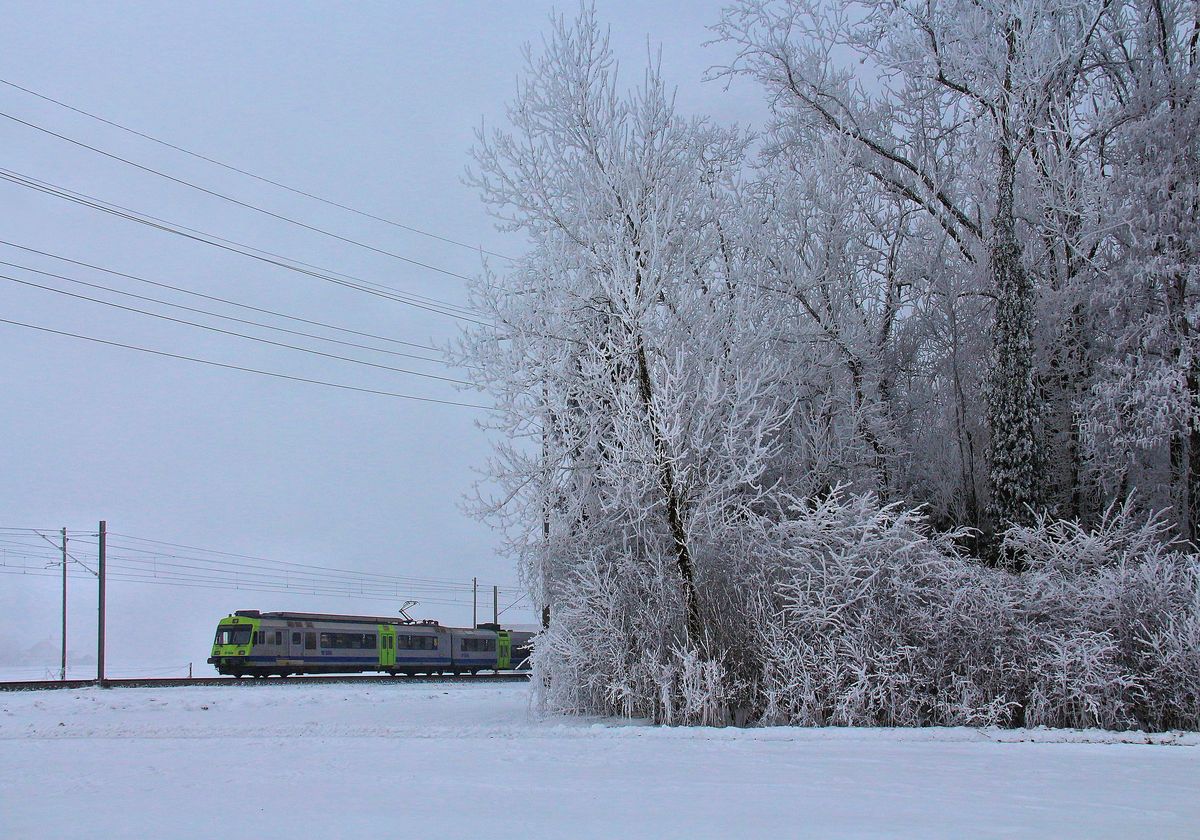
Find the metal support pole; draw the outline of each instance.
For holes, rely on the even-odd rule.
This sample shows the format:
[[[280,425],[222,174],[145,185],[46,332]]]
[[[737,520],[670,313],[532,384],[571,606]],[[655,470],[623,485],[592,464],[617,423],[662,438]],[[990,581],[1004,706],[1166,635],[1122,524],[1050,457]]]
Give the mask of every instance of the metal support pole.
[[[496,626],[496,629],[499,629],[499,624],[498,617],[499,613],[498,606],[498,586],[494,585],[493,588],[493,622]]]
[[[474,629],[478,626],[477,619],[477,577],[473,577],[473,610],[472,629]]]
[[[97,663],[97,681],[99,686],[103,687],[105,678],[105,598],[106,530],[106,521],[100,521],[99,525],[98,544],[98,640]]]
[[[62,565],[62,632],[61,647],[60,680],[64,682],[66,678],[67,656],[67,635],[68,623],[67,619],[68,601],[68,576],[67,531],[65,527],[61,529]]]

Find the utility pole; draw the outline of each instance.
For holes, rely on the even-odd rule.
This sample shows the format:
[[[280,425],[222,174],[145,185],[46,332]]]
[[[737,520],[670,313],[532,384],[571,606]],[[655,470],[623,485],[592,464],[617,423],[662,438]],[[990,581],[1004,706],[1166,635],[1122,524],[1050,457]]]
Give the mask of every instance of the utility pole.
[[[104,687],[105,673],[105,582],[106,546],[106,521],[100,521],[98,536],[98,629],[97,682],[100,687]]]
[[[498,603],[498,585],[493,585],[493,622],[497,630],[499,629],[498,614],[499,616]]]
[[[61,530],[62,566],[62,629],[60,675],[60,680],[64,682],[66,678],[67,656],[67,634],[68,624],[67,620],[68,600],[67,596],[68,576],[67,530],[64,526]]]
[[[477,577],[473,577],[473,612],[472,629],[474,629],[478,626],[477,619]]]

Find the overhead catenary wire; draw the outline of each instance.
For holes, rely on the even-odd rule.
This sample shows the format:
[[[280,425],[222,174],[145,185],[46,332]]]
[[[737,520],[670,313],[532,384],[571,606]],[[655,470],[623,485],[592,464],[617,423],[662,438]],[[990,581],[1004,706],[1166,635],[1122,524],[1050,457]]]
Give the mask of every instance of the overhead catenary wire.
[[[323,572],[339,572],[405,582],[434,583],[461,585],[467,590],[471,590],[471,584],[458,579],[398,575],[308,564],[258,556],[234,553],[141,537],[119,532],[109,531],[110,545],[119,546],[123,544],[111,541],[113,537],[143,543],[228,558],[243,562],[249,561],[268,567],[284,567]],[[160,556],[172,557],[179,559],[198,559],[193,555],[184,555],[164,552],[160,549],[132,549],[148,553],[158,552]],[[505,590],[514,590],[520,588],[506,583],[500,587]]]
[[[8,319],[0,319],[1,323],[104,345],[137,351],[177,360],[183,360],[214,367],[332,388],[414,401],[424,402],[489,411],[495,411],[492,407],[476,404],[354,386],[269,371],[158,350],[70,332]]]
[[[66,550],[66,543],[56,543],[50,537],[45,534],[39,533],[38,536],[55,550],[60,551],[65,559],[58,561],[61,564],[65,564],[68,558],[95,575],[99,574],[90,568],[76,557],[70,552]],[[60,538],[66,540],[65,531],[60,534]]]
[[[232,568],[234,572],[245,571],[267,571],[274,575],[321,576],[384,584],[409,589],[425,588],[446,591],[472,592],[476,586],[464,579],[395,574],[306,563],[225,551],[142,537],[115,531],[106,531],[109,557],[145,564],[157,564],[165,568],[175,566],[194,569],[193,563]],[[0,534],[0,548],[6,545],[29,548],[48,553],[53,551],[52,559],[58,559],[58,545],[43,542],[52,529],[39,529],[26,534]],[[525,592],[524,588],[511,583],[496,583],[496,588],[505,593]],[[96,533],[68,531],[68,535],[78,539],[82,536],[96,536]],[[128,553],[143,555],[137,558],[130,557]],[[482,585],[493,586],[485,580]]]
[[[467,386],[473,384],[465,380],[401,368],[338,355],[241,333],[124,305],[39,284],[6,275],[0,273],[0,278],[23,285],[122,310],[260,343],[378,369]],[[73,282],[83,282],[62,277]]]
[[[106,576],[118,579],[143,579],[164,582],[197,583],[201,582],[237,588],[258,587],[264,590],[298,590],[373,595],[391,598],[417,598],[424,602],[466,605],[471,602],[464,591],[462,598],[455,598],[452,593],[429,592],[399,585],[389,586],[372,586],[302,577],[287,579],[259,579],[227,574],[217,575],[166,569],[155,570],[127,564],[118,556],[110,563],[106,563]],[[0,571],[10,574],[20,574],[61,576],[61,572],[54,567],[62,564],[40,562],[44,558],[32,557],[4,557],[0,554]],[[70,579],[89,580],[95,576],[71,566],[68,570]]]
[[[247,568],[231,561],[206,561],[199,558],[182,558],[196,560],[193,564],[164,559],[158,556],[144,557],[133,557],[123,553],[121,546],[112,546],[112,557],[141,568],[146,567],[184,573],[199,572],[282,582],[312,580],[330,584],[342,584],[377,589],[436,592],[457,592],[465,594],[473,590],[469,584],[450,584],[420,583],[402,580],[382,580],[373,576],[359,574],[291,571],[277,569]]]
[[[502,609],[497,613],[497,617],[504,614],[509,609],[518,605],[528,597],[528,592],[526,592]]]
[[[328,576],[310,572],[290,573],[279,571],[261,572],[236,568],[230,569],[166,561],[154,558],[134,558],[118,551],[110,554],[106,562],[108,571],[119,570],[131,575],[187,581],[230,582],[239,585],[256,585],[285,588],[344,590],[356,592],[418,597],[427,600],[439,598],[465,604],[467,594],[473,590],[470,585],[449,586],[440,584],[423,584],[400,581],[381,581],[365,577],[355,577],[343,574]],[[38,570],[62,565],[55,557],[41,554],[0,549],[0,568]],[[456,594],[463,596],[460,600],[452,598]],[[19,560],[21,565],[15,565],[11,560]],[[500,590],[508,593],[508,587]],[[38,564],[31,567],[30,561]]]
[[[106,576],[114,580],[145,584],[232,591],[244,591],[268,593],[287,593],[356,599],[394,602],[409,600],[407,595],[383,595],[361,594],[349,589],[345,590],[317,587],[294,587],[290,589],[277,587],[261,587],[250,585],[238,585],[227,582],[213,582],[179,581],[163,579],[145,579],[141,576],[131,575],[118,571],[106,572]],[[8,568],[0,566],[0,574],[21,575],[36,577],[60,578],[62,573],[56,570]],[[434,603],[457,606],[468,605],[470,601],[456,601],[440,599],[422,598],[420,603]],[[89,579],[86,575],[72,573],[68,576],[72,579]]]
[[[0,83],[89,118],[168,148],[295,194],[401,229],[484,254],[512,262],[515,258],[402,223],[347,205],[283,183],[161,139],[75,106],[1,78]]]
[[[174,176],[155,168],[147,166],[7,113],[0,110],[1,117],[142,171],[267,216],[369,251],[396,259],[411,265],[469,282],[473,279],[468,276],[424,262],[344,236],[325,229],[258,206],[226,194]]]
[[[364,596],[374,596],[397,599],[418,598],[424,602],[462,605],[471,603],[469,599],[418,593],[399,587],[361,587],[349,584],[339,584],[314,580],[277,581],[208,575],[173,571],[159,572],[124,565],[115,562],[108,569],[120,579],[137,580],[144,582],[206,583],[239,588],[255,587],[263,591],[317,591],[329,593],[341,592]]]
[[[484,322],[452,310],[470,311],[456,305],[443,302],[423,303],[420,299],[435,300],[411,293],[404,292],[327,269],[313,267],[309,264],[209,233],[175,223],[10,170],[0,168],[0,178],[14,184],[152,228],[328,282],[350,289],[455,319],[486,326]]]
[[[287,561],[191,546],[109,531],[106,577],[111,581],[208,589],[388,601],[416,600],[427,605],[470,606],[473,585],[462,580],[390,574]],[[48,536],[62,530],[0,527],[0,574],[55,578],[62,576],[59,548]],[[494,587],[511,599],[500,612],[504,613],[522,603],[529,593],[518,587],[507,584]],[[78,566],[88,567],[72,555],[67,571],[69,579],[89,580]],[[89,531],[71,532],[77,538],[95,534]]]

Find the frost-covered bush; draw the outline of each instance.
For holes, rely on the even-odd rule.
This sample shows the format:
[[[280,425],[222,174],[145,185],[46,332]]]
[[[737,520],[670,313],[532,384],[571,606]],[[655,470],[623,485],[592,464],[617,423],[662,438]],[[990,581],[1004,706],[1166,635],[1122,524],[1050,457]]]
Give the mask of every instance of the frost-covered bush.
[[[954,535],[932,535],[919,513],[878,505],[869,495],[844,498],[836,494],[773,528],[780,551],[779,571],[765,609],[755,622],[754,644],[762,654],[761,720],[806,725],[1031,725],[1155,729],[1200,727],[1200,570],[1197,557],[1167,543],[1167,527],[1158,519],[1136,521],[1129,506],[1111,509],[1095,529],[1039,517],[1031,527],[1011,527],[1004,535],[1005,548],[1020,555],[1027,572],[1020,574],[986,567],[958,552]]]
[[[845,498],[837,492],[817,503],[793,502],[794,517],[777,524],[769,534],[779,547],[778,567],[765,608],[748,642],[762,654],[762,721],[806,725],[951,725],[1009,722],[1019,701],[1012,690],[1021,640],[1015,610],[1016,592],[1009,575],[983,567],[961,556],[954,541],[958,534],[931,535],[920,513],[878,504],[869,494]]]
[[[1004,536],[1004,547],[1019,554],[1028,572],[1020,577],[1024,596],[1023,617],[1036,644],[1029,659],[1026,724],[1196,729],[1200,723],[1200,558],[1169,542],[1169,526],[1159,517],[1137,517],[1130,502],[1109,509],[1094,528],[1086,529],[1074,522],[1039,517],[1031,527],[1011,527]]]
[[[678,588],[672,581],[671,567],[648,563],[629,552],[610,561],[594,553],[582,559],[564,585],[550,627],[539,636],[532,659],[537,700],[542,709],[558,712],[646,717],[665,724],[722,725],[730,721],[732,694],[738,684],[717,660],[680,641],[683,621]]]
[[[881,504],[870,494],[847,496],[837,491],[819,500],[791,499],[781,518],[742,523],[741,563],[728,560],[703,578],[712,632],[699,646],[684,643],[678,593],[669,565],[656,566],[628,553],[608,562],[595,554],[579,565],[534,656],[542,707],[556,711],[648,717],[667,724],[767,724],[885,726],[968,725],[1200,729],[1200,559],[1171,544],[1161,519],[1137,520],[1128,505],[1110,510],[1095,529],[1043,517],[1004,533],[1004,547],[1022,559],[1023,573],[987,567],[959,550],[960,533],[935,534],[919,512]]]

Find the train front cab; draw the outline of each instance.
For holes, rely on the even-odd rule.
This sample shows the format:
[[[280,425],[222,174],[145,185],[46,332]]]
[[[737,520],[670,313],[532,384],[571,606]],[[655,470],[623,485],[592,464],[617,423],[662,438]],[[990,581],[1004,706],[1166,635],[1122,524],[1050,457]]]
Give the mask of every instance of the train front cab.
[[[219,674],[238,676],[251,672],[250,659],[253,648],[253,643],[260,623],[258,619],[230,615],[221,620],[217,629],[210,658],[206,661],[216,667]]]

